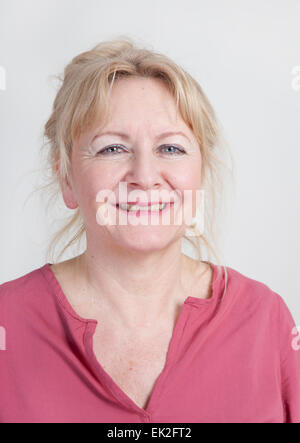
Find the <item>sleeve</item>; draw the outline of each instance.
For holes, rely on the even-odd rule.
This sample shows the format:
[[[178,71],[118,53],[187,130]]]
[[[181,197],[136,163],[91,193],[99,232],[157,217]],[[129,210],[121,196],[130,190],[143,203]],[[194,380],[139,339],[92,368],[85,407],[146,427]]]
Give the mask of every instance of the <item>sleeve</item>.
[[[282,297],[278,294],[279,312],[279,335],[280,357],[281,384],[282,400],[285,413],[285,423],[300,423],[300,332],[300,327],[296,325],[292,315]]]

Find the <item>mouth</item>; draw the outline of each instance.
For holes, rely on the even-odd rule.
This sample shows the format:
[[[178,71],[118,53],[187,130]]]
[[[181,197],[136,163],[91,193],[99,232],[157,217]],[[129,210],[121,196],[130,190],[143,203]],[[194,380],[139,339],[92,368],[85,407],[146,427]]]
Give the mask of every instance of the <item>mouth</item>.
[[[116,204],[117,209],[124,212],[137,214],[152,214],[165,212],[169,209],[174,205],[174,202],[170,202],[166,203],[147,203],[143,204],[141,203],[137,204],[133,203],[127,203],[129,204],[124,203]]]

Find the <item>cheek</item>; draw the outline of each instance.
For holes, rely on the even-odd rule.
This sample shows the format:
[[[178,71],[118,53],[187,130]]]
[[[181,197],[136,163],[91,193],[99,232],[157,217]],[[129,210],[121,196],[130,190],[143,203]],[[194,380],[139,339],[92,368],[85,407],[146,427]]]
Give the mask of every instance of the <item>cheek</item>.
[[[196,160],[192,162],[190,161],[183,165],[185,166],[173,171],[174,173],[174,178],[173,185],[181,194],[182,201],[185,221],[190,225],[191,217],[195,217],[197,209],[202,205],[203,194],[201,190],[201,162]]]
[[[194,173],[192,172],[194,171],[190,170],[182,174],[182,176],[177,179],[178,187],[179,189],[184,190],[192,190],[199,189],[201,185],[201,174],[198,170]]]
[[[74,187],[78,204],[86,219],[95,215],[99,204],[96,202],[96,198],[99,191],[108,190],[112,189],[113,183],[112,181],[113,175],[110,170],[110,174],[107,168],[100,168],[95,165],[88,167],[74,168]]]
[[[174,180],[173,184],[182,192],[185,190],[193,190],[200,189],[201,185],[201,164],[194,162],[188,162],[185,166],[173,171],[174,176]]]

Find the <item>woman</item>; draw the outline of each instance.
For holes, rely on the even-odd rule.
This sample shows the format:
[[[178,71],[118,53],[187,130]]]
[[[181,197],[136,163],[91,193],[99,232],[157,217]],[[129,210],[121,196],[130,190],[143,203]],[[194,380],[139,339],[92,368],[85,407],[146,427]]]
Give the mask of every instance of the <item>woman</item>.
[[[194,229],[192,217],[204,209],[197,199],[197,193],[213,174],[217,159],[215,153],[219,135],[214,112],[197,82],[166,56],[135,47],[129,40],[105,42],[75,58],[66,68],[62,85],[55,100],[52,114],[44,129],[50,148],[49,161],[67,208],[76,211],[67,229],[80,219],[81,226],[71,243],[84,232],[86,236],[86,251],[64,262],[50,263],[0,287],[0,323],[6,331],[6,350],[1,352],[0,401],[0,422],[182,422],[300,422],[300,353],[291,344],[294,321],[283,299],[264,284],[244,276],[236,270],[189,257],[181,252],[181,244],[189,228]],[[200,230],[194,239],[206,239]]]

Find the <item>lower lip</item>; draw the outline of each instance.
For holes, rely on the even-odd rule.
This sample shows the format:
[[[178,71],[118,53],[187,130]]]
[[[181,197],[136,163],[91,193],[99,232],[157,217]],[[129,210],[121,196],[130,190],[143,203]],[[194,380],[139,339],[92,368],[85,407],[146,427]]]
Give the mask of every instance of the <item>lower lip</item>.
[[[146,215],[157,214],[161,214],[166,212],[171,208],[169,207],[174,205],[173,201],[172,203],[168,203],[164,208],[165,209],[152,211],[150,210],[135,210],[137,211],[131,210],[129,211],[121,209],[119,206],[116,206],[119,211],[129,214],[140,215]]]

